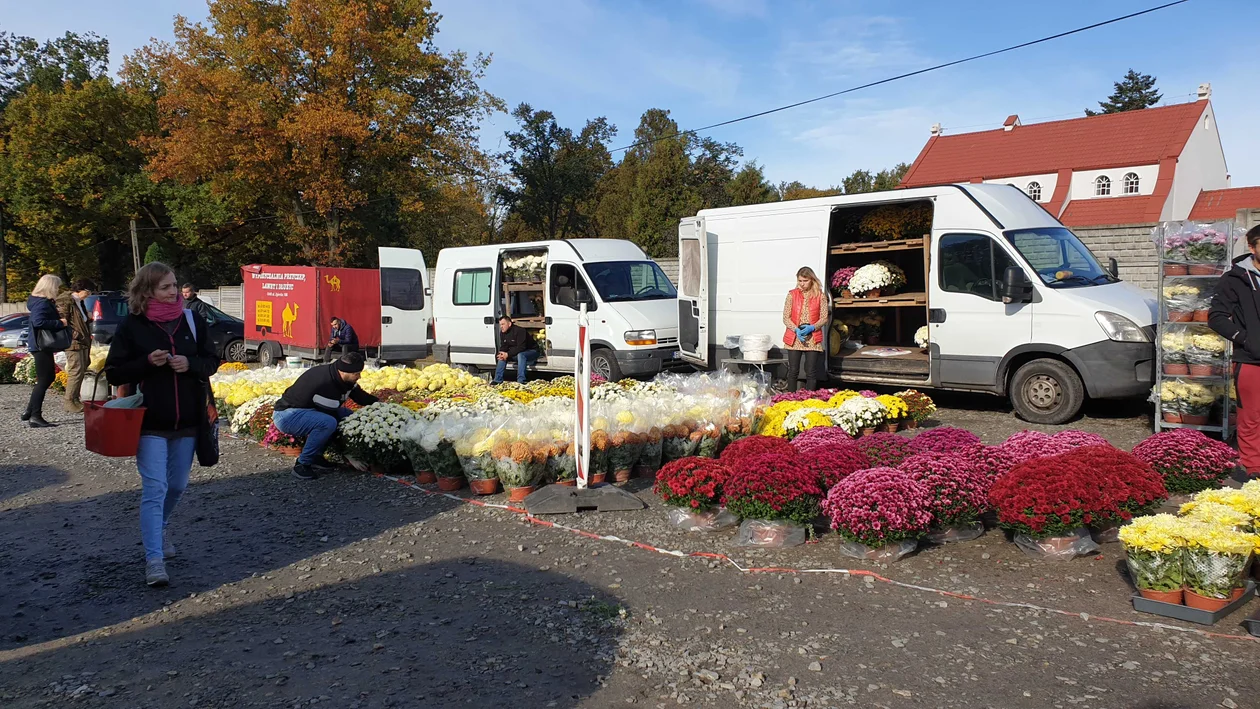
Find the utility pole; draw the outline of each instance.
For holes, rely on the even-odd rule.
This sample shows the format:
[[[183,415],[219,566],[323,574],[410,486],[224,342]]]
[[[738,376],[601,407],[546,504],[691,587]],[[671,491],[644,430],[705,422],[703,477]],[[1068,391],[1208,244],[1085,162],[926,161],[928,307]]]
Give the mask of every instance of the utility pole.
[[[141,258],[139,249],[136,222],[135,219],[130,219],[130,231],[133,256],[134,271],[137,272],[141,269]]]

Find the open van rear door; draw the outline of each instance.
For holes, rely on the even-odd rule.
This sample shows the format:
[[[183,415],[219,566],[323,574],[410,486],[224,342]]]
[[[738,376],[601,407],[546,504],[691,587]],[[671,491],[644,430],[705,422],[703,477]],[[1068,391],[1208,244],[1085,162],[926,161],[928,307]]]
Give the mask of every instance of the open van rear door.
[[[678,318],[679,346],[682,359],[702,367],[709,367],[709,274],[707,234],[704,217],[682,219],[679,228],[679,273]]]
[[[381,324],[380,360],[404,362],[428,357],[432,342],[428,336],[432,313],[431,292],[426,264],[422,252],[415,249],[388,247],[379,247],[378,252],[380,270]]]

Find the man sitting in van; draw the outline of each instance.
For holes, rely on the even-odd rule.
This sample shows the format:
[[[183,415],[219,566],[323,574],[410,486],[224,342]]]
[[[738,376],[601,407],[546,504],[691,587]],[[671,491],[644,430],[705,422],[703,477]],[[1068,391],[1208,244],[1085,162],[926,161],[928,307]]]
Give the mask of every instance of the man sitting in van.
[[[325,447],[337,428],[338,422],[351,413],[343,405],[347,398],[362,406],[378,403],[378,399],[357,386],[366,361],[361,353],[353,352],[341,356],[336,362],[306,370],[283,394],[274,406],[273,423],[282,433],[299,438],[305,438],[303,449],[293,469],[292,475],[303,480],[314,480],[319,472],[329,472],[333,468],[324,458]]]
[[[503,381],[508,361],[515,361],[517,365],[517,381],[523,384],[526,380],[526,371],[529,364],[536,362],[539,357],[534,340],[526,330],[514,324],[510,317],[503,315],[499,320],[500,338],[496,370],[493,382],[500,385]]]

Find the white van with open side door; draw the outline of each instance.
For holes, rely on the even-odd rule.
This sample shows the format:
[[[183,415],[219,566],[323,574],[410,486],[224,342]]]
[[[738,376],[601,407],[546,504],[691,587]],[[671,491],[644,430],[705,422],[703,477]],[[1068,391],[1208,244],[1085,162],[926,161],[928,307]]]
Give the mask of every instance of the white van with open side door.
[[[705,368],[733,355],[735,338],[747,334],[770,334],[774,343],[782,342],[784,300],[802,266],[813,268],[828,289],[837,270],[879,261],[905,275],[905,283],[890,294],[886,286],[875,298],[833,289],[826,351],[827,375],[843,382],[987,392],[1008,397],[1019,416],[1034,423],[1063,423],[1077,414],[1086,396],[1101,399],[1145,396],[1153,385],[1156,302],[1152,294],[1118,279],[1114,259],[1106,270],[1072,232],[1018,189],[1008,185],[970,183],[706,210],[679,223],[679,334],[683,359]],[[915,337],[925,325],[929,345],[916,346]]]
[[[496,365],[499,333],[497,319],[507,313],[516,324],[535,333],[541,355],[534,369],[545,372],[572,373],[575,364],[579,303],[586,302],[589,314],[592,371],[614,381],[625,376],[650,376],[680,362],[677,345],[677,292],[660,267],[631,242],[611,239],[570,239],[441,249],[438,255],[433,298],[435,340],[434,355],[438,361],[491,371]]]

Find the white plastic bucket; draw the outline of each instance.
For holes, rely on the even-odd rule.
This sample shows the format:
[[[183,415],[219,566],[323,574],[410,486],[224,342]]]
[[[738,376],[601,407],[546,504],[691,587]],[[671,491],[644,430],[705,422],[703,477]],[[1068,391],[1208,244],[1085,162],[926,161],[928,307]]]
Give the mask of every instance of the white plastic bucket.
[[[286,359],[286,367],[291,368],[297,369],[302,367],[302,361],[301,357],[295,356],[287,356]]]
[[[740,335],[740,347],[744,359],[751,361],[764,361],[768,358],[768,354],[771,344],[771,339],[769,335],[759,334]]]

